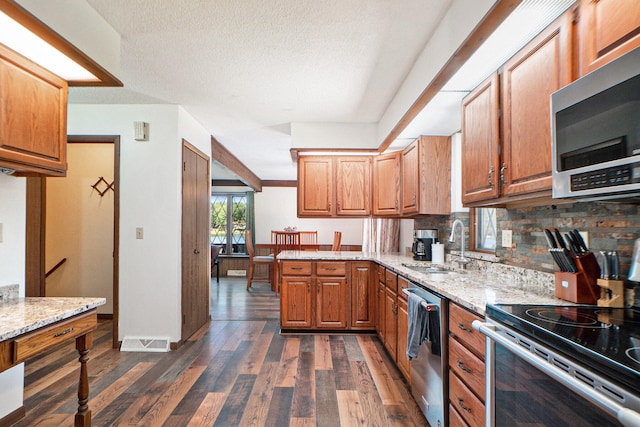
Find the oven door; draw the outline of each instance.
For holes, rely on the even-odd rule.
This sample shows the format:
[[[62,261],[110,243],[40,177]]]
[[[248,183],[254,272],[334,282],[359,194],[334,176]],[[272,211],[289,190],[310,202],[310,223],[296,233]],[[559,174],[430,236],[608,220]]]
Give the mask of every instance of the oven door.
[[[572,361],[501,325],[474,321],[474,328],[486,335],[486,426],[547,426],[551,427],[568,426],[640,426],[640,414],[630,409],[638,407],[638,398]]]

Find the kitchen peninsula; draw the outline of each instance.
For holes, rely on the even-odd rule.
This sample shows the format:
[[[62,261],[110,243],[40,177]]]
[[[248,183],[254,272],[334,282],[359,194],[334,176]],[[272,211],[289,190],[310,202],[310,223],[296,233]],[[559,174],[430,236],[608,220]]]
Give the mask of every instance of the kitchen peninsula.
[[[87,365],[89,351],[92,345],[92,332],[97,326],[97,312],[95,308],[106,303],[105,298],[90,298],[86,297],[70,298],[49,297],[45,298],[17,298],[17,285],[0,287],[0,372],[7,370],[67,340],[74,339],[79,353],[80,373],[78,393],[78,411],[75,417],[75,426],[91,426],[91,412],[88,405],[89,391]],[[12,414],[16,422],[23,414],[24,410],[22,406]]]

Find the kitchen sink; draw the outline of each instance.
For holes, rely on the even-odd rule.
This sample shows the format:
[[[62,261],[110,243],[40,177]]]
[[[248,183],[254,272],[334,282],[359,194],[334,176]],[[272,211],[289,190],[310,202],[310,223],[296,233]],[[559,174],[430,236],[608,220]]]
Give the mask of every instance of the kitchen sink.
[[[431,266],[409,265],[403,264],[403,266],[414,271],[419,272],[425,274],[449,274],[464,273],[464,271],[458,270],[454,270],[446,267],[438,266]]]

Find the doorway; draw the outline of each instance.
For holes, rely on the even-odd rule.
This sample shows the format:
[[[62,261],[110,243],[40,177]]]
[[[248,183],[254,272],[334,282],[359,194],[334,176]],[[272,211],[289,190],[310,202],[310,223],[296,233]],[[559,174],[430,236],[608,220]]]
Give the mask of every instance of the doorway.
[[[113,319],[113,347],[118,348],[118,274],[120,138],[116,136],[68,136],[68,154],[69,167],[67,178],[28,178],[27,183],[27,231],[26,296],[104,296],[108,301],[99,317]]]

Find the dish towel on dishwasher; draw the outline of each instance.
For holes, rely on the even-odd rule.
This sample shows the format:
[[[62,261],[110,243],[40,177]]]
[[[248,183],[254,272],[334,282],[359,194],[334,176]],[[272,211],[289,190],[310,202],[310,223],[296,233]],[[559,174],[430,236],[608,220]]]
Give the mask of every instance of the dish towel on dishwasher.
[[[429,323],[428,312],[421,304],[424,300],[413,292],[408,294],[408,330],[406,354],[407,358],[411,360],[417,357],[419,347],[429,334]]]

